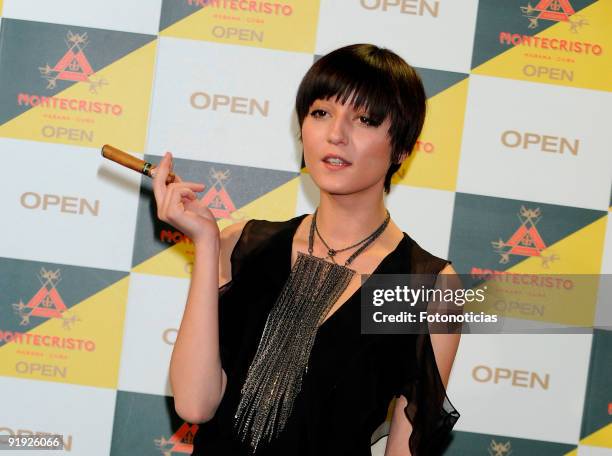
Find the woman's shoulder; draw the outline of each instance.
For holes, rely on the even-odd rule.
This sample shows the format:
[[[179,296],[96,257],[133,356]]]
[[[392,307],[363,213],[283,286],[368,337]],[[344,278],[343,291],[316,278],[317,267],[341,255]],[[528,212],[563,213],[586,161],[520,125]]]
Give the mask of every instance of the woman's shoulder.
[[[227,226],[221,231],[220,236],[221,242],[225,247],[230,246],[233,248],[239,241],[250,243],[256,239],[265,239],[300,220],[308,214],[303,214],[287,220],[281,220],[251,219],[241,220]]]
[[[300,220],[304,218],[308,214],[304,214],[285,220],[248,219],[233,224],[224,229],[221,233],[221,239],[226,238],[234,240],[234,244],[238,243],[248,245],[256,245],[270,238],[280,232],[297,226]]]
[[[291,231],[292,228],[296,228],[300,220],[306,216],[305,214],[285,220],[248,219],[240,221],[228,226],[222,230],[220,236],[221,250],[231,263],[232,270],[236,272],[247,259],[273,242],[277,236],[284,232]]]
[[[452,263],[450,260],[439,257],[431,253],[416,242],[413,238],[406,234],[409,246],[408,250],[410,258],[411,273],[416,274],[437,274],[441,271],[448,265]]]

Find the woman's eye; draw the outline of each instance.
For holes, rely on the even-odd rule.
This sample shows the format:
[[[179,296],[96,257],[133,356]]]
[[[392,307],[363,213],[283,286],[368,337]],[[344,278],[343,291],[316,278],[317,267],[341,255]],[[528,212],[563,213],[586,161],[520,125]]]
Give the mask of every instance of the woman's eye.
[[[360,122],[368,126],[377,126],[380,124],[368,116],[363,116],[363,115],[359,117]]]
[[[322,117],[326,115],[326,113],[324,110],[318,109],[314,109],[316,110],[311,111],[310,115],[313,117],[317,118]]]

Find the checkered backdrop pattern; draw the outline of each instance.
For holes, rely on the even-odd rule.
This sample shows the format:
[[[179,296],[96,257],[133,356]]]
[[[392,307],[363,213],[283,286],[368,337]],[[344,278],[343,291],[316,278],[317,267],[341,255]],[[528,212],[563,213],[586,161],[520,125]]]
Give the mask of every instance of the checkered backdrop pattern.
[[[298,81],[316,57],[347,43],[369,42],[391,48],[419,70],[426,87],[429,109],[425,128],[413,154],[396,176],[387,204],[399,226],[433,254],[451,259],[459,273],[483,270],[526,273],[610,274],[612,270],[611,186],[612,102],[612,0],[311,0],[247,1],[233,0],[30,1],[0,0],[0,144],[4,173],[0,202],[4,221],[0,255],[0,434],[63,434],[68,452],[77,455],[189,455],[195,426],[174,415],[168,376],[169,360],[186,297],[193,253],[189,239],[156,219],[149,180],[101,160],[99,149],[105,142],[155,162],[169,149],[176,158],[175,168],[183,177],[207,183],[206,197],[218,215],[220,227],[248,218],[281,220],[314,210],[318,193],[302,163],[293,103]],[[447,391],[462,415],[447,454],[600,455],[612,453],[612,332],[603,329],[580,335],[464,335]],[[592,314],[598,325],[610,327],[611,303],[602,295]],[[533,309],[506,303],[510,312],[529,314]],[[383,456],[385,439],[373,446],[373,454]],[[516,239],[520,226],[531,234]]]

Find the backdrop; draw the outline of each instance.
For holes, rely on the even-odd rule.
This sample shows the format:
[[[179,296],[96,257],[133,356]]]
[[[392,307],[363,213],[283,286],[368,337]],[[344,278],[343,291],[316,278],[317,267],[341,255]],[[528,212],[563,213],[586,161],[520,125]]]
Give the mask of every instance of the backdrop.
[[[249,1],[175,0],[36,1],[4,0],[0,30],[0,142],[3,176],[0,204],[3,222],[0,246],[0,434],[54,433],[64,435],[70,455],[177,455],[189,453],[196,426],[182,421],[174,414],[167,367],[186,298],[193,255],[191,242],[178,231],[156,221],[149,180],[101,159],[99,147],[107,142],[156,163],[167,149],[176,157],[175,169],[184,177],[208,184],[205,195],[223,227],[244,218],[287,219],[314,209],[318,193],[302,166],[293,102],[300,79],[316,57],[342,45],[366,41],[391,48],[419,70],[427,90],[429,110],[425,128],[416,149],[395,180],[386,204],[400,226],[430,252],[452,260],[458,272],[611,274],[612,270],[611,186],[612,180],[612,0],[294,0]],[[461,414],[448,455],[600,455],[612,453],[612,331],[601,329],[585,335],[466,335],[462,339],[447,392]],[[612,304],[602,294],[590,320],[609,328]],[[510,300],[501,304],[508,315],[531,316],[539,309]],[[373,449],[374,455],[384,455],[384,438]]]

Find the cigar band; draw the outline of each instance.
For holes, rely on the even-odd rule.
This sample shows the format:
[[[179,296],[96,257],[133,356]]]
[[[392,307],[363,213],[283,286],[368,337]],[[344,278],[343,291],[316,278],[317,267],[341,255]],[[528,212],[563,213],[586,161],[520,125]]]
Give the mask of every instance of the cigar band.
[[[145,162],[141,171],[141,173],[147,176],[152,177],[153,177],[151,173],[152,168],[152,164],[149,162]]]

